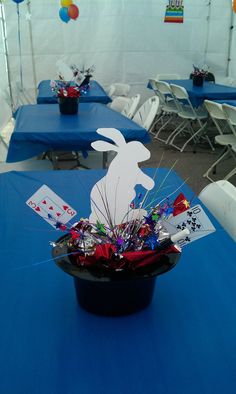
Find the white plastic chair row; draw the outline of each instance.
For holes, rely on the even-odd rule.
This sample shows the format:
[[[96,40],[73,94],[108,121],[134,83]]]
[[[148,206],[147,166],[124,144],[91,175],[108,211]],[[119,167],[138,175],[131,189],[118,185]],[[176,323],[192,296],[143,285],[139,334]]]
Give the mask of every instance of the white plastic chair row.
[[[196,109],[192,105],[187,92],[186,89],[175,84],[169,84],[164,81],[159,81],[152,79],[149,82],[153,89],[160,99],[162,110],[162,115],[158,117],[153,126],[153,130],[155,125],[161,121],[163,122],[163,117],[168,115],[168,119],[162,125],[155,134],[155,138],[170,145],[183,152],[187,145],[191,142],[197,143],[200,139],[205,138],[209,144],[212,150],[215,150],[209,138],[206,134],[206,128],[208,117],[207,111],[201,107]],[[180,124],[176,127],[176,120],[174,129],[170,133],[167,138],[163,139],[160,134],[173,119],[177,115],[181,120]],[[182,145],[176,144],[176,138],[181,137],[187,137]],[[193,124],[198,126],[194,129]]]
[[[217,159],[210,167],[203,176],[212,181],[211,172],[216,173],[216,166],[229,155],[236,161],[236,107],[226,104],[220,104],[209,100],[205,100],[204,103],[219,133],[215,138],[215,142],[220,145],[224,147],[223,151]],[[229,179],[236,174],[236,167],[226,175],[224,179]],[[222,122],[225,123],[224,127],[222,126]],[[226,130],[228,134],[224,134]],[[225,124],[228,127],[226,129]]]
[[[115,97],[110,105],[110,108],[117,111],[122,113],[125,116],[131,119],[132,119],[137,109],[138,105],[140,101],[140,94],[136,94],[135,96],[131,97]]]
[[[187,145],[192,141],[196,144],[201,138],[205,138],[212,150],[215,150],[209,138],[206,134],[206,129],[208,118],[208,113],[205,108],[201,107],[197,108],[194,108],[189,98],[188,92],[182,87],[174,84],[170,84],[170,87],[177,104],[179,110],[177,115],[183,120],[180,126],[171,133],[167,141],[170,145],[183,152]],[[177,145],[175,142],[176,138],[182,134],[183,132],[187,132],[189,136],[182,146]],[[198,128],[194,130],[192,125],[194,121]],[[184,106],[183,102],[188,104]]]
[[[153,122],[159,109],[160,101],[158,97],[157,96],[153,96],[144,102],[143,104],[138,110],[135,114],[132,120],[147,130],[150,130]]]
[[[229,182],[225,180],[220,180],[206,186],[199,194],[199,198],[223,227],[236,242],[236,187]]]
[[[129,84],[121,83],[114,83],[112,84],[111,84],[108,90],[108,95],[112,98],[119,96],[122,96],[127,97],[130,91],[130,87],[131,88]]]
[[[150,132],[156,136],[154,137],[161,141],[165,142],[167,141],[159,136],[160,134],[173,119],[176,115],[178,113],[178,109],[169,84],[165,82],[154,79],[149,79],[149,82],[152,88],[155,93],[159,98],[160,102],[160,110]],[[161,127],[159,127],[157,132],[155,132],[156,127],[161,121]],[[168,119],[165,121],[166,117]]]

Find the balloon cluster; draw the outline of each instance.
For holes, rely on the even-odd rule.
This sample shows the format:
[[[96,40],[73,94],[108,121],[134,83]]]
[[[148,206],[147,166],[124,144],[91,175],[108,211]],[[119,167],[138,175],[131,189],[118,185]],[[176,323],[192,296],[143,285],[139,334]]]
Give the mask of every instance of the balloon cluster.
[[[74,4],[73,5],[73,0],[61,0],[61,7],[59,11],[59,15],[61,20],[66,23],[67,23],[72,19],[76,20],[77,19],[79,15],[79,11],[78,7]]]

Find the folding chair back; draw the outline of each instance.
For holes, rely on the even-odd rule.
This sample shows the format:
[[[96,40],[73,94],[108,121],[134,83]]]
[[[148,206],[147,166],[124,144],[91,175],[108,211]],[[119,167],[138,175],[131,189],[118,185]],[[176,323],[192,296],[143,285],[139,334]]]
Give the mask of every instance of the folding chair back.
[[[224,112],[221,104],[213,101],[208,100],[204,100],[204,104],[206,108],[216,127],[220,134],[223,134],[223,131],[224,129],[219,121],[226,121],[227,119],[225,112]]]
[[[156,86],[159,91],[164,95],[171,95],[169,96],[173,97],[173,94],[169,84],[167,82],[163,81],[156,81]]]
[[[158,88],[157,84],[158,80],[156,79],[149,79],[149,84],[150,82],[151,87],[155,94],[159,97],[160,101],[160,104],[163,105],[165,104],[165,97],[160,91]]]
[[[212,118],[217,119],[226,120],[226,116],[222,108],[222,104],[214,102],[215,101],[205,100],[204,99],[204,104],[208,112]]]
[[[121,113],[127,117],[131,119],[132,119],[136,111],[141,98],[140,94],[136,94],[135,96],[131,97],[129,101],[125,106],[122,112]]]
[[[185,88],[175,84],[170,84],[171,90],[174,96],[179,100],[185,100],[189,102],[190,102],[188,93],[187,92]]]
[[[235,130],[236,124],[236,107],[226,104],[222,104],[222,108],[225,114],[229,125],[231,130],[236,137],[236,128]]]
[[[186,89],[185,88],[175,84],[170,84],[170,87],[173,95],[176,100],[176,103],[179,110],[179,114],[181,114],[183,110],[183,103],[185,102],[188,106],[190,111],[195,119],[199,118],[198,117],[190,101],[188,93]]]
[[[236,208],[236,187],[229,182],[225,180],[221,180],[208,185],[203,189],[199,195],[199,198],[215,217],[232,238],[236,241],[236,220],[235,216]]]
[[[112,84],[111,84],[109,89],[108,94],[110,97],[117,96],[128,96],[129,92],[130,92],[130,88],[131,88],[129,84],[121,83],[114,83]]]
[[[158,111],[160,102],[159,98],[157,96],[153,96],[146,101],[144,103],[139,109],[134,116],[132,120],[141,126],[148,130],[150,129],[156,115]]]
[[[110,108],[116,111],[121,112],[123,111],[127,104],[128,106],[129,102],[130,104],[131,98],[120,96],[118,97],[114,97],[112,101],[109,106],[110,106]]]

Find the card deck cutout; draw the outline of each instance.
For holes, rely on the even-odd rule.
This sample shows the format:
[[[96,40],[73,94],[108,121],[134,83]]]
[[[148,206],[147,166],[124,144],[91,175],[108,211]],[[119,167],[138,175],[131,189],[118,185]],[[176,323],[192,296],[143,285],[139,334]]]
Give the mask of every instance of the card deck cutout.
[[[202,237],[206,236],[215,231],[215,228],[201,206],[197,205],[172,218],[165,222],[164,225],[167,231],[172,235],[179,231],[180,231],[186,228],[190,231],[190,234],[177,242],[177,244],[181,247]]]
[[[44,185],[38,189],[25,203],[53,227],[58,229],[60,224],[65,224],[71,220],[77,213],[72,207],[63,200],[47,186]]]

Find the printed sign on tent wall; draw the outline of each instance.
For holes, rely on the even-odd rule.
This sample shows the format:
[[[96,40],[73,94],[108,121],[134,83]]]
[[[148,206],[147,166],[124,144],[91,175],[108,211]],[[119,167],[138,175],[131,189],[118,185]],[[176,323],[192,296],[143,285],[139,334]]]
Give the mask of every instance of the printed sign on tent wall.
[[[166,5],[166,10],[164,22],[169,23],[183,23],[184,19],[184,9],[183,0],[169,0],[168,3],[167,7]]]

